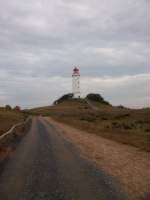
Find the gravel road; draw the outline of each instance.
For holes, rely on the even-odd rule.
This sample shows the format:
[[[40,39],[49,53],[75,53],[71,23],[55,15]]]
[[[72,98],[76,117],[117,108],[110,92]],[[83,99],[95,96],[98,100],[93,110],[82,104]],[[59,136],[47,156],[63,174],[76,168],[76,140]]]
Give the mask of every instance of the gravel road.
[[[71,144],[64,140],[53,124],[47,122],[41,117],[33,118],[32,127],[26,135],[18,145],[15,151],[11,155],[0,174],[0,199],[3,200],[70,200],[122,200],[124,198],[117,185],[112,178],[107,176],[103,172],[96,169],[93,164],[80,157],[80,152]]]

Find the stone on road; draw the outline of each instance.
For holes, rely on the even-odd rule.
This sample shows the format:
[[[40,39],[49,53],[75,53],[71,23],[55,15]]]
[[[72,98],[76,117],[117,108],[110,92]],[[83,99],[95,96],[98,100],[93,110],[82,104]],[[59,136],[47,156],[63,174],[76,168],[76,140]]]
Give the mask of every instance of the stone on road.
[[[6,163],[5,166],[0,175],[0,199],[3,200],[70,200],[120,200],[124,199],[118,187],[114,182],[112,178],[105,175],[103,172],[96,169],[93,164],[80,157],[80,152],[71,144],[64,139],[54,126],[46,121],[41,117],[39,118],[33,118],[32,126],[31,128],[19,144]]]

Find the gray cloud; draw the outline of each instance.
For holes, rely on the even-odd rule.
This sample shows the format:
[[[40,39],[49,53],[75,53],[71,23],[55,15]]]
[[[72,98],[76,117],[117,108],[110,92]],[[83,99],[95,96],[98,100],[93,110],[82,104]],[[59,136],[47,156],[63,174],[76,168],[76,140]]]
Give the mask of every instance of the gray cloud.
[[[86,0],[56,0],[29,0],[24,1],[16,0],[12,1],[6,0],[0,0],[0,89],[0,103],[20,104],[24,106],[31,106],[49,103],[58,96],[71,90],[71,80],[70,78],[73,65],[79,65],[82,76],[82,93],[85,94],[88,87],[92,91],[101,92],[111,101],[115,104],[125,104],[129,106],[150,106],[149,99],[148,81],[150,72],[150,15],[149,17],[150,3],[148,0],[126,0],[128,1],[120,0],[92,0],[94,1]],[[106,78],[112,80],[111,84],[116,86],[108,88]],[[102,81],[102,86],[94,84],[94,80]],[[123,87],[120,89],[120,83],[116,80],[122,80]],[[124,81],[125,77],[130,77],[129,80]],[[127,93],[129,85],[131,92]],[[138,79],[142,76],[142,82]],[[91,80],[86,82],[87,78]],[[136,102],[134,97],[136,95]]]

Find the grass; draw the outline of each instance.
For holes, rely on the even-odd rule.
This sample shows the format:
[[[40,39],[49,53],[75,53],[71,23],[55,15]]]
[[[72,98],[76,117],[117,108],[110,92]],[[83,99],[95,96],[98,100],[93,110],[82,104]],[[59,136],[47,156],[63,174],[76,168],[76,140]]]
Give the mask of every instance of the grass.
[[[29,113],[34,114],[53,117],[56,120],[70,125],[93,134],[94,134],[116,141],[121,143],[130,145],[135,146],[145,151],[150,151],[150,109],[140,109],[138,110],[121,107],[116,107],[95,103],[95,105],[100,109],[96,111],[90,108],[85,101],[81,100],[77,101],[78,100],[69,100],[54,106],[43,107],[30,110]]]
[[[1,135],[7,131],[15,124],[20,122],[24,120],[24,114],[20,112],[12,111],[6,111],[4,107],[3,109],[1,106],[0,111],[0,135]]]

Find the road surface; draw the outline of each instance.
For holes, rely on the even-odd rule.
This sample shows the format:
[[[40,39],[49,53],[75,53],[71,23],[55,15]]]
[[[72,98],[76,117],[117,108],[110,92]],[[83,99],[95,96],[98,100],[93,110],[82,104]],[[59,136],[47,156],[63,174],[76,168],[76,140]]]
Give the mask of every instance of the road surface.
[[[71,144],[65,141],[61,135],[54,126],[41,117],[33,119],[32,126],[28,132],[18,145],[16,149],[12,154],[6,163],[3,170],[0,173],[0,199],[3,200],[120,200],[124,199],[116,184],[112,180],[112,178],[106,176],[103,172],[96,170],[94,165],[80,157],[80,152]]]

